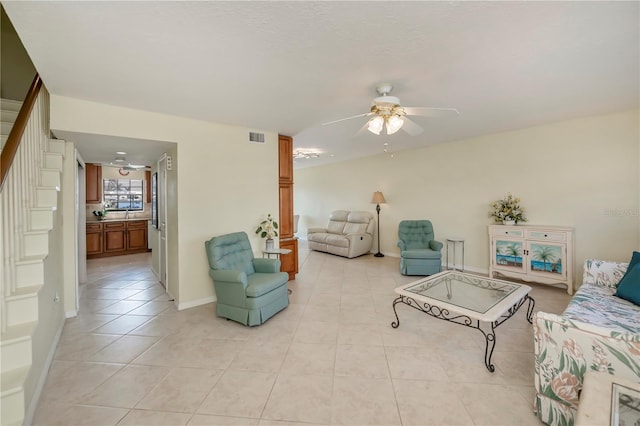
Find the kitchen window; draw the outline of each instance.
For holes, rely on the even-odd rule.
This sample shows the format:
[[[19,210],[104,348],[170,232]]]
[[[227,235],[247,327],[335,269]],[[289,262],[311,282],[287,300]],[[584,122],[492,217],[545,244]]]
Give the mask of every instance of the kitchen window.
[[[144,207],[144,180],[114,179],[103,179],[103,200],[107,211],[143,211]]]

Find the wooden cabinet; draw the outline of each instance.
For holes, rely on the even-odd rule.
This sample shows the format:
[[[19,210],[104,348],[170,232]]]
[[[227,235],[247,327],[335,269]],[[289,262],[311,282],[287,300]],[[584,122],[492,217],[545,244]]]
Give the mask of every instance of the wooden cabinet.
[[[489,225],[490,251],[490,265],[489,276],[493,278],[497,274],[526,281],[531,281],[546,284],[566,284],[568,294],[573,294],[573,280],[574,258],[573,248],[574,232],[573,228],[568,227],[523,225],[512,226],[500,225]]]
[[[124,252],[126,249],[125,234],[126,236],[125,226],[125,222],[109,222],[107,223],[103,223],[104,237],[104,253],[111,253]]]
[[[103,253],[103,231],[101,223],[87,223],[86,228],[86,252],[87,256],[94,255],[99,255]]]
[[[149,171],[145,171],[145,181],[146,203],[151,203],[152,201],[151,180],[151,172]]]
[[[280,256],[282,264],[281,271],[289,273],[289,279],[293,280],[298,271],[298,241],[293,232],[294,225],[293,212],[293,140],[290,136],[279,135],[279,202],[280,238],[279,242],[280,248],[292,250],[290,254]]]
[[[132,221],[128,222],[127,221],[126,248],[129,251],[139,250],[144,251],[148,250],[147,249],[147,237],[148,239],[147,230],[147,221]]]
[[[148,246],[148,228],[147,220],[133,220],[129,221],[116,221],[94,222],[87,223],[86,234],[87,258],[95,258],[137,253],[149,251]]]
[[[86,195],[86,203],[96,204],[97,203],[102,203],[102,169],[101,165],[97,164],[86,163],[85,166]]]

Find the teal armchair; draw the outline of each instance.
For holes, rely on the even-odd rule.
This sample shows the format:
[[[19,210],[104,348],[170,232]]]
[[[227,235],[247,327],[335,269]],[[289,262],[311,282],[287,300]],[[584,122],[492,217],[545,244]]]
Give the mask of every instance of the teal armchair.
[[[400,222],[398,232],[399,240],[397,244],[401,251],[400,266],[401,275],[420,275],[425,276],[440,273],[442,260],[441,251],[443,247],[442,243],[434,239],[434,233],[432,223],[428,220],[405,220]]]
[[[288,290],[288,274],[280,271],[281,261],[276,259],[262,259],[254,257],[247,234],[243,232],[238,232],[215,237],[204,243],[210,268],[208,273],[212,279],[217,299],[216,314],[221,317],[233,320],[249,326],[259,325],[289,305]]]

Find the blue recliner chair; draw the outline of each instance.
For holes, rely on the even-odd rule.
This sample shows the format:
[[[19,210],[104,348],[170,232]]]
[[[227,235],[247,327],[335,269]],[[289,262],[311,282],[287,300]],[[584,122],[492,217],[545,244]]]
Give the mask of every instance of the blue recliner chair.
[[[246,232],[238,232],[215,237],[204,243],[210,267],[209,274],[213,280],[217,301],[216,314],[221,317],[227,318],[250,326],[259,325],[289,305],[288,288],[288,274],[280,271],[281,264],[280,260],[255,258]]]
[[[400,268],[401,274],[406,275],[420,275],[425,276],[435,274],[441,272],[441,249],[444,247],[442,243],[434,239],[434,233],[432,223],[428,220],[405,220],[400,222],[398,232],[399,240],[397,244],[401,251]]]

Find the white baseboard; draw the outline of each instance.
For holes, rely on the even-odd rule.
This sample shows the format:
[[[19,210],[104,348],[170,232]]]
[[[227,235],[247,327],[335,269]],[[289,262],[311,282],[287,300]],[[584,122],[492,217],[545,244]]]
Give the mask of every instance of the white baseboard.
[[[45,383],[58,345],[61,337],[62,332],[64,327],[65,321],[62,321],[57,331],[44,364],[43,368],[38,379],[33,395],[25,414],[25,418],[23,424],[27,425],[31,425],[33,422],[34,415]]]
[[[66,311],[65,314],[65,318],[73,318],[78,316],[78,312],[77,310],[74,310],[70,311]]]
[[[183,303],[178,303],[177,308],[179,311],[211,303],[216,301],[217,300],[215,296],[210,296],[204,298],[198,299],[191,301]]]

